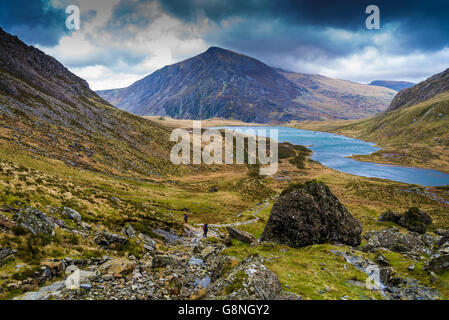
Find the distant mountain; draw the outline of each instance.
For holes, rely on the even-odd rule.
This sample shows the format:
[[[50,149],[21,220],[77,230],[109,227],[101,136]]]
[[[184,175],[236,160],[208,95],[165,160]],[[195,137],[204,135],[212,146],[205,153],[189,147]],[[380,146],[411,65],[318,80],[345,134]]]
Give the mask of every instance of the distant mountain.
[[[415,83],[405,81],[401,81],[381,80],[374,80],[376,81],[372,81],[369,85],[373,86],[377,86],[384,87],[392,89],[396,91],[400,91],[406,88],[407,88],[411,87],[415,85]]]
[[[364,85],[359,86],[366,89],[366,94],[359,94],[336,85],[330,85],[320,90],[321,83],[310,79],[311,85],[304,85],[292,78],[294,74],[274,69],[253,58],[224,49],[212,47],[205,52],[187,60],[163,68],[126,88],[102,91],[98,91],[99,95],[119,108],[140,115],[157,115],[188,119],[224,118],[263,123],[273,121],[337,119],[358,118],[385,110],[395,92],[385,88],[377,89]]]
[[[391,111],[400,108],[417,104],[417,103],[425,101],[432,98],[441,93],[449,90],[449,69],[445,70],[445,71],[435,75],[424,81],[410,88],[404,90],[397,94],[389,107],[387,111]]]
[[[129,114],[110,105],[89,88],[87,82],[68,71],[61,63],[32,46],[28,46],[15,37],[0,29],[0,143],[8,142],[20,148],[38,155],[61,160],[72,166],[80,167],[117,174],[122,173],[160,174],[170,166],[169,155],[169,130],[151,121]]]
[[[355,119],[368,117],[384,111],[394,96],[398,92],[386,88],[376,87],[344,80],[330,78],[320,75],[315,75],[296,73],[278,69],[278,72],[294,83],[299,87],[306,89],[307,93],[297,98],[296,101],[310,106],[327,114],[333,114],[335,118],[344,119]]]

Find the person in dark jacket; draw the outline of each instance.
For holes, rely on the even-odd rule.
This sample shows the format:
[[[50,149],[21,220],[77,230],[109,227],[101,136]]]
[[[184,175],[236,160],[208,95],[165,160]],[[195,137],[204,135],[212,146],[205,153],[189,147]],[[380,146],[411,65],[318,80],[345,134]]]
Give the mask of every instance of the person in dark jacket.
[[[207,238],[205,237],[207,237],[208,229],[208,225],[207,223],[203,225],[203,230],[204,232],[203,237]]]
[[[188,216],[186,213],[184,216],[184,220],[187,225],[188,222]]]

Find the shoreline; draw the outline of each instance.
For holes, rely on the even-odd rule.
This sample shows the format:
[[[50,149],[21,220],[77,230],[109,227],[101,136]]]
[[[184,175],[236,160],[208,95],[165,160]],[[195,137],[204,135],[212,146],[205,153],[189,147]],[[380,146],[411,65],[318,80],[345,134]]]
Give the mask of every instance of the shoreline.
[[[390,165],[400,167],[434,170],[445,174],[449,174],[449,169],[444,169],[444,166],[427,165],[422,163],[414,163],[407,161],[406,162],[392,161],[386,158],[383,158],[377,153],[383,150],[387,152],[390,147],[379,141],[368,141],[356,133],[352,133],[340,129],[364,119],[352,120],[316,121],[293,121],[281,123],[249,123],[238,120],[221,119],[216,118],[201,120],[203,128],[229,126],[227,127],[245,127],[268,126],[279,126],[305,130],[335,134],[363,141],[372,144],[380,149],[368,155],[360,155],[358,154],[347,157],[357,161],[378,164]],[[176,128],[191,129],[193,120],[183,119],[176,119],[168,117],[152,116],[144,116],[145,119],[148,119],[170,128]],[[397,153],[401,152],[398,149]]]

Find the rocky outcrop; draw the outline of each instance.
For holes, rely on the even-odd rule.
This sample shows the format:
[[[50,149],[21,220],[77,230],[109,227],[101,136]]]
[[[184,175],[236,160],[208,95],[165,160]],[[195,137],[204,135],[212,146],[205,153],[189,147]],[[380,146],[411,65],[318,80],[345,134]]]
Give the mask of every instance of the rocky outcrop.
[[[355,246],[360,245],[362,228],[360,222],[354,218],[332,193],[328,187],[322,183],[310,182],[303,186],[302,185],[294,186],[284,191],[281,195],[279,199],[274,205],[272,211],[261,238],[262,241],[270,241],[282,244],[286,244],[292,247],[297,247],[320,243],[335,242]]]
[[[247,232],[231,227],[228,226],[227,229],[228,232],[230,237],[246,243],[252,243],[256,241],[255,237],[251,234]]]
[[[294,294],[284,292],[278,277],[271,271],[265,267],[263,259],[258,255],[251,255],[242,261],[227,274],[214,283],[208,290],[208,297],[221,299],[244,300],[267,300],[290,299],[302,299]]]
[[[97,237],[95,240],[96,243],[103,246],[120,245],[124,245],[128,243],[128,239],[124,236],[121,235],[108,232],[104,232],[101,236]]]
[[[432,223],[432,219],[426,212],[414,207],[408,210],[403,214],[398,222],[398,224],[406,228],[411,231],[423,234],[425,233],[428,225]]]
[[[447,231],[443,235],[438,245],[438,248],[433,256],[428,265],[428,269],[435,272],[444,272],[449,270],[449,243],[446,238],[448,235]]]
[[[384,222],[392,222],[397,224],[399,221],[401,217],[401,215],[397,213],[390,210],[388,210],[382,214],[379,218],[379,221]]]
[[[133,229],[132,225],[130,225],[125,229],[124,233],[130,238],[134,238],[136,234],[135,230]]]
[[[40,211],[34,208],[30,207],[26,207],[15,214],[13,218],[20,226],[30,231],[34,235],[42,234],[49,235],[54,235],[53,223],[52,222],[47,215]]]
[[[0,214],[0,231],[3,230],[8,230],[13,228],[16,224],[15,222],[9,219],[5,216]]]
[[[156,242],[148,236],[144,234],[140,233],[139,233],[138,237],[142,242],[145,250],[150,251],[151,251],[155,250],[156,246]]]
[[[422,234],[426,233],[427,226],[432,223],[432,219],[426,212],[415,207],[412,207],[401,215],[390,210],[389,210],[384,213],[379,217],[379,221],[388,222],[392,222],[406,228],[410,231],[415,232]]]
[[[61,211],[62,215],[63,215],[78,223],[81,222],[82,218],[80,214],[76,211],[70,208],[66,207],[63,207]]]
[[[14,256],[14,254],[18,251],[8,248],[0,248],[0,266]]]
[[[449,244],[449,231],[446,231],[440,234],[442,237],[438,245],[440,246],[438,247],[440,247],[446,244]]]
[[[432,271],[439,272],[441,272],[449,270],[449,254],[446,253],[446,254],[441,255],[431,260],[429,263],[428,269]]]
[[[426,254],[431,254],[433,246],[438,243],[438,239],[427,235],[421,235],[414,233],[401,233],[397,228],[389,228],[379,231],[373,231],[367,232],[364,236],[368,243],[360,249],[367,252],[374,252],[381,248],[387,249],[395,252],[404,253],[409,253],[417,255]]]

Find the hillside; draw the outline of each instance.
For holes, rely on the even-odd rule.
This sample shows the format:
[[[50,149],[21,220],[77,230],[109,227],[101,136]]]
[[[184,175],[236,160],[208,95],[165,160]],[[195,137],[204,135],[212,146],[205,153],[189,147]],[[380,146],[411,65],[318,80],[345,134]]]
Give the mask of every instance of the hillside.
[[[117,174],[138,173],[144,175],[158,175],[177,170],[169,161],[169,130],[153,122],[127,113],[117,109],[101,98],[89,88],[87,82],[68,71],[62,64],[39,50],[24,43],[0,29],[0,143],[11,143],[21,150],[25,150],[37,156],[44,156],[64,161],[67,165]]]
[[[423,102],[432,98],[445,91],[449,90],[449,69],[435,75],[424,81],[410,88],[406,89],[397,94],[391,103],[387,111],[391,111],[400,108],[414,105],[418,103]]]
[[[377,86],[389,88],[396,91],[400,91],[407,88],[411,87],[415,85],[415,83],[404,81],[400,81],[382,80],[375,80],[368,84],[372,86]]]
[[[181,119],[198,119],[221,118],[263,123],[277,121],[361,118],[384,110],[394,95],[394,91],[384,88],[379,88],[326,78],[321,76],[305,76],[307,81],[299,81],[294,74],[274,69],[253,58],[220,48],[212,47],[202,54],[176,64],[165,67],[126,88],[101,91],[97,93],[116,107],[139,115],[166,116]]]
[[[343,119],[357,119],[370,116],[384,111],[396,93],[396,91],[387,88],[375,87],[344,80],[330,78],[319,75],[313,75],[290,72],[278,69],[278,72],[294,83],[298,86],[306,89],[308,93],[297,98],[296,101],[310,106],[324,113],[330,113],[336,115],[336,118]]]

